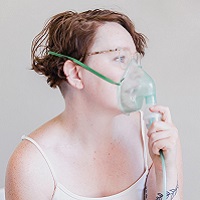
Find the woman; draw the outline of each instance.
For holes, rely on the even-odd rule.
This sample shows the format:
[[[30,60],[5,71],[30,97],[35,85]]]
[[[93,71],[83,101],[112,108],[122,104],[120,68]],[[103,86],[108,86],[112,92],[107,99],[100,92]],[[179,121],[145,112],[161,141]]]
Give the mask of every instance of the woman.
[[[169,198],[176,200],[181,199],[182,179],[181,156],[177,129],[172,122],[170,113],[168,108],[161,106],[150,107],[151,112],[158,112],[162,114],[162,121],[153,123],[148,132],[144,134],[142,112],[133,112],[129,115],[122,114],[116,95],[119,81],[123,75],[124,57],[119,56],[122,52],[126,52],[133,57],[138,54],[143,55],[146,44],[145,37],[141,34],[137,33],[131,20],[123,14],[107,10],[96,9],[78,13],[70,11],[53,16],[33,41],[32,50],[32,68],[38,73],[46,76],[51,87],[58,87],[62,93],[66,106],[65,110],[60,114],[37,129],[27,136],[22,136],[23,140],[16,149],[10,159],[7,170],[6,181],[6,199],[10,200],[19,199],[66,199],[70,200],[75,199],[116,199],[129,200],[138,199],[162,199],[163,180],[161,159],[159,152],[162,148],[165,158],[167,175],[167,188]],[[77,60],[87,65],[90,69],[84,68]],[[145,138],[147,134],[148,150],[145,145]]]

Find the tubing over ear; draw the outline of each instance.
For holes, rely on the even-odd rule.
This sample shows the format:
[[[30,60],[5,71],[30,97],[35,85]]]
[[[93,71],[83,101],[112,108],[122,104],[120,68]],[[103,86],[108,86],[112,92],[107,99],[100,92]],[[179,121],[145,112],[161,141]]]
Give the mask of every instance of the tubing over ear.
[[[66,77],[66,79],[70,85],[78,89],[83,89],[83,83],[81,77],[81,73],[80,66],[79,66],[72,61],[71,60],[67,60],[64,64],[63,69],[63,71]]]

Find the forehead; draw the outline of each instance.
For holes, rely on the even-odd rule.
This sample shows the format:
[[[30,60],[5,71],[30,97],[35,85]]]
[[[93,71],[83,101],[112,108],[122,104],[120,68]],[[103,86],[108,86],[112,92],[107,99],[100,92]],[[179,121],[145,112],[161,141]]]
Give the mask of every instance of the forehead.
[[[94,40],[94,42],[90,50],[90,51],[94,52],[95,51],[106,50],[113,49],[121,47],[122,48],[127,48],[133,51],[135,51],[136,48],[133,40],[132,37],[128,31],[123,27],[119,24],[114,22],[107,22],[99,27],[97,30]]]

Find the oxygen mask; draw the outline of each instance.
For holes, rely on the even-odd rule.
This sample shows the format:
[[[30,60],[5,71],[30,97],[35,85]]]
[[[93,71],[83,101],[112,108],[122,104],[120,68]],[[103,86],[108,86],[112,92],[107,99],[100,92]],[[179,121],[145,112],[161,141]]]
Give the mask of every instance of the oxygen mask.
[[[153,79],[143,70],[141,65],[140,63],[140,59],[136,60],[133,56],[133,58],[127,59],[127,62],[124,61],[123,65],[126,65],[126,69],[122,78],[120,86],[118,88],[118,97],[119,103],[121,110],[125,113],[129,113],[137,111],[141,109],[144,101],[145,99],[145,103],[148,104],[154,105],[156,102],[156,94],[155,83]]]
[[[120,52],[120,58],[123,58],[123,62],[120,64],[125,67],[125,71],[118,88],[118,100],[120,108],[123,113],[127,113],[135,112],[142,109],[144,102],[146,105],[144,111],[144,118],[147,128],[149,128],[153,121],[158,121],[161,119],[161,115],[158,113],[154,113],[150,112],[149,107],[150,107],[156,104],[156,88],[154,80],[142,69],[141,62],[141,58],[139,54],[138,53],[131,55],[129,51],[128,50],[124,50]]]

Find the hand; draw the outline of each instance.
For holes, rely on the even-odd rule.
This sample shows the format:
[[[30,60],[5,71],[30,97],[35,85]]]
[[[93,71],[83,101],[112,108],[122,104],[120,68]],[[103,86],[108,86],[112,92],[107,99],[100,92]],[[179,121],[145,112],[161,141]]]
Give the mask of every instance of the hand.
[[[176,156],[177,146],[178,136],[178,132],[177,128],[173,125],[171,118],[170,110],[166,107],[165,107],[157,105],[150,108],[151,113],[152,112],[157,112],[161,113],[162,117],[162,120],[160,121],[153,122],[151,126],[148,131],[149,142],[148,143],[150,155],[152,159],[156,169],[162,170],[162,165],[160,157],[160,152],[159,154],[160,149],[162,149],[164,154],[166,166],[167,170],[173,167],[176,167]]]

